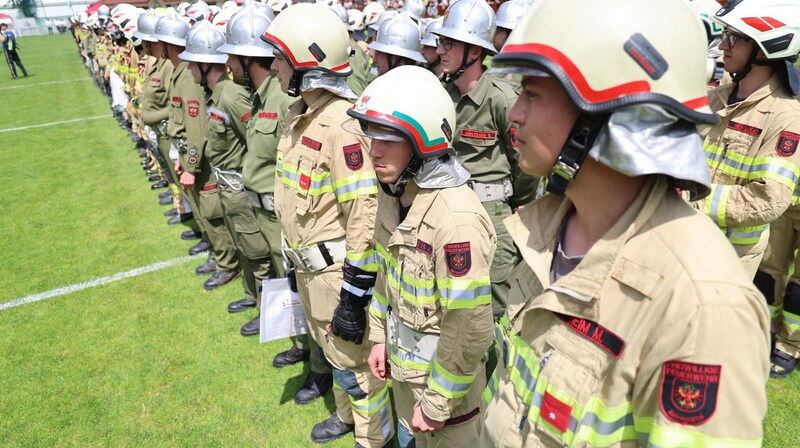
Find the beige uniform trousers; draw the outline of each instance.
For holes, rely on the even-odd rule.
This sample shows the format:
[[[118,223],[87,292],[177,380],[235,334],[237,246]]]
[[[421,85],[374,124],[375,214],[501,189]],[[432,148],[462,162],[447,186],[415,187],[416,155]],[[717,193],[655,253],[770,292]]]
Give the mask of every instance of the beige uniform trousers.
[[[790,283],[800,284],[800,259],[795,253],[800,246],[800,206],[792,206],[784,214],[770,225],[769,247],[759,269],[768,274],[775,280],[774,299],[769,306],[772,322],[772,332],[776,334],[776,348],[794,357],[800,357],[800,310],[796,309],[796,304],[784,304],[786,286]]]
[[[337,414],[343,422],[354,425],[355,441],[364,447],[375,448],[382,448],[393,435],[393,424],[387,384],[375,378],[369,369],[367,362],[371,346],[368,342],[369,325],[364,338],[365,343],[358,345],[334,336],[330,331],[331,319],[338,303],[343,280],[342,262],[332,265],[321,271],[314,273],[297,270],[297,278],[298,288],[309,326],[309,334],[322,349],[328,361],[334,369],[334,394]]]
[[[260,207],[255,207],[255,211],[259,228],[269,247],[269,253],[272,265],[277,277],[285,277],[286,273],[284,267],[281,246],[281,231],[280,224],[274,212]],[[310,357],[311,371],[320,374],[327,374],[331,373],[331,367],[324,361],[319,346],[307,335],[302,335],[291,338],[292,342],[298,349],[310,351]]]
[[[481,421],[479,413],[473,416],[466,421],[452,424],[447,423],[442,430],[433,432],[417,432],[412,430],[412,419],[414,406],[419,403],[424,392],[428,387],[426,383],[419,384],[397,381],[393,381],[392,386],[396,412],[399,424],[414,435],[415,443],[415,448],[430,448],[469,447],[475,445],[479,439]],[[472,409],[453,409],[453,416],[467,416],[480,405],[482,392],[486,384],[486,379],[484,371],[480,369],[469,393],[462,401],[465,405],[473,403]]]

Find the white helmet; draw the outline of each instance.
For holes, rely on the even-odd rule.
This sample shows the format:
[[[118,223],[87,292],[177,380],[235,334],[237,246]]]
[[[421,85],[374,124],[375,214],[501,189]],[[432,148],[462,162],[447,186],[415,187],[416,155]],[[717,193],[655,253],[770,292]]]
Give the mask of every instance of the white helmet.
[[[225,36],[207,20],[201,20],[194,25],[188,32],[186,36],[186,50],[179,54],[180,58],[187,61],[201,63],[224,64],[228,59],[228,55],[219,51],[219,49],[225,42]]]
[[[512,32],[500,53],[492,59],[492,75],[550,77],[557,80],[575,106],[581,112],[550,176],[547,190],[562,193],[576,174],[587,155],[617,171],[632,176],[658,173],[668,176],[673,185],[701,197],[709,193],[708,173],[701,144],[694,123],[716,123],[719,117],[710,109],[706,86],[706,69],[705,32],[693,11],[681,0],[604,0],[602,8],[596,8],[596,0],[537,0]],[[592,45],[587,45],[583,37],[565,35],[563,30],[568,29],[591,29]],[[607,128],[613,132],[600,132]]]
[[[109,19],[110,15],[110,8],[106,5],[100,5],[96,12],[97,12],[97,16],[99,20],[105,20]]]
[[[365,18],[365,14],[361,11],[356,9],[347,9],[348,21],[348,31],[363,31],[366,27]]]
[[[451,5],[443,20],[441,27],[433,33],[450,39],[481,47],[492,53],[497,52],[492,41],[496,30],[495,19],[495,13],[485,0],[459,0]]]
[[[286,9],[293,4],[291,0],[268,0],[267,5],[272,9],[275,14],[277,14]]]
[[[222,32],[225,33],[227,29],[227,26],[233,15],[235,15],[238,11],[235,9],[223,9],[213,17],[212,22],[213,25]]]
[[[155,31],[152,36],[154,38],[160,41],[179,46],[186,46],[186,35],[190,27],[173,11],[158,20]]]
[[[735,29],[753,40],[769,61],[775,61],[775,66],[785,85],[795,97],[800,93],[800,75],[794,66],[800,47],[800,2],[792,0],[730,0],[726,6],[720,9],[711,19],[727,27]],[[741,81],[750,71],[758,56],[755,46],[745,69],[731,76],[735,82]]]
[[[404,57],[422,63],[427,62],[420,52],[421,48],[421,39],[419,29],[408,13],[404,12],[397,15],[383,22],[374,41],[368,45],[368,48],[388,54]]]
[[[191,3],[187,2],[181,2],[181,3],[177,5],[176,9],[179,15],[184,16],[185,16],[186,12],[186,11],[191,5]]]
[[[238,4],[235,1],[231,0],[226,0],[222,5],[221,9],[224,10],[231,9],[238,10],[239,8]]]
[[[211,14],[211,10],[209,6],[203,0],[199,0],[186,9],[186,17],[195,22],[198,22],[204,20],[210,20]]]
[[[379,17],[385,10],[384,6],[380,2],[376,1],[372,1],[363,7],[364,21],[366,26],[369,26],[377,22]]]

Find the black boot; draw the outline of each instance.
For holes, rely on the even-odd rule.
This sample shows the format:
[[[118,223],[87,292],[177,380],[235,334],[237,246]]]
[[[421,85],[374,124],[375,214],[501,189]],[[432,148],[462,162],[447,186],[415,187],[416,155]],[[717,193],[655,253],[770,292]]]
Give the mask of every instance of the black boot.
[[[332,373],[324,374],[319,374],[311,371],[305,381],[304,386],[295,394],[295,403],[301,405],[307,404],[324,395],[331,388],[333,381]]]
[[[311,439],[316,443],[325,443],[339,438],[354,430],[354,425],[350,425],[342,422],[335,411],[329,418],[315,425],[311,432]]]

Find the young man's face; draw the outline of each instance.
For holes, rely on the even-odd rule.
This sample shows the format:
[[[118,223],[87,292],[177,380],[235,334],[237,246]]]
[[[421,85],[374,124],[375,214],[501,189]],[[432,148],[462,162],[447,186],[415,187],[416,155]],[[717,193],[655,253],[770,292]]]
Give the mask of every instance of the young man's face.
[[[579,114],[578,110],[572,103],[569,97],[555,78],[525,76],[522,82],[522,90],[514,105],[508,112],[508,117],[517,127],[515,146],[519,153],[519,165],[521,170],[528,174],[538,176],[548,176],[569,135]]]
[[[275,57],[271,66],[271,70],[275,73],[283,92],[287,94],[288,90],[289,82],[292,76],[294,70],[282,54],[276,51],[275,53]]]
[[[388,184],[392,184],[396,182],[411,160],[413,153],[413,147],[407,138],[401,136],[397,133],[401,141],[386,140],[378,138],[372,138],[370,147],[369,154],[373,162],[375,171],[379,181]],[[370,124],[368,129],[372,130],[378,128],[375,124]],[[382,133],[387,132],[383,129],[379,129],[376,133]]]

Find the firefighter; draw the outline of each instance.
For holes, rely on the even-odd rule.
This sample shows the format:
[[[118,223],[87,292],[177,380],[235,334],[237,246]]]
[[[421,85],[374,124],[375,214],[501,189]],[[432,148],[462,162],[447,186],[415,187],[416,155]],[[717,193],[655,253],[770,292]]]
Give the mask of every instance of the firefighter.
[[[278,164],[275,191],[276,211],[285,236],[285,254],[294,262],[297,284],[311,334],[333,367],[336,412],[313,428],[310,437],[317,443],[329,441],[355,430],[355,446],[372,447],[391,446],[394,430],[387,386],[370,373],[367,363],[370,347],[362,342],[369,339],[366,314],[377,270],[373,254],[372,237],[376,209],[377,181],[371,162],[365,153],[369,145],[366,139],[349,134],[340,127],[347,117],[346,112],[355,97],[345,80],[352,71],[349,65],[349,37],[342,21],[332,12],[313,4],[296,4],[280,12],[261,38],[274,47],[275,58],[272,67],[283,91],[300,99],[291,105],[285,119],[286,127],[278,146]]]
[[[767,399],[769,316],[763,297],[751,283],[730,244],[713,223],[683,200],[679,189],[696,201],[712,191],[696,124],[718,122],[706,96],[706,38],[701,24],[684,0],[607,0],[600,9],[593,0],[536,0],[491,64],[495,75],[517,77],[523,90],[508,116],[518,127],[517,142],[522,170],[549,178],[547,194],[505,221],[524,258],[512,274],[508,310],[495,327],[503,354],[485,392],[487,404],[479,445],[487,447],[553,446],[760,446]],[[584,36],[564,37],[564,28],[592,29],[590,46]]]
[[[370,309],[370,339],[374,343],[369,360],[372,374],[384,381],[391,377],[398,422],[397,432],[400,447],[429,446],[467,447],[479,438],[481,394],[486,382],[483,358],[492,341],[493,325],[489,272],[496,238],[490,219],[474,192],[466,185],[470,175],[454,158],[451,144],[455,115],[453,104],[437,77],[423,67],[397,67],[371,84],[347,114],[355,118],[346,129],[372,138],[370,152],[382,190],[379,194],[375,233],[375,250],[379,272]]]

